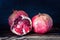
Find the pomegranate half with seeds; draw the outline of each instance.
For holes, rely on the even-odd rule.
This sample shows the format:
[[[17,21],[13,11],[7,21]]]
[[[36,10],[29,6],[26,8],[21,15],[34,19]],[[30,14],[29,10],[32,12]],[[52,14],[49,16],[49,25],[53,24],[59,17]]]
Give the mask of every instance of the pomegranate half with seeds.
[[[10,30],[15,34],[20,35],[24,35],[30,32],[32,28],[32,24],[31,20],[28,16],[27,13],[22,10],[17,11],[16,9],[14,12],[13,10],[13,12],[9,17],[8,22],[9,20]]]
[[[51,30],[51,29],[53,25],[53,21],[51,17],[47,14],[43,13],[38,13],[40,14],[35,15],[32,19],[33,31],[40,34],[44,34]]]

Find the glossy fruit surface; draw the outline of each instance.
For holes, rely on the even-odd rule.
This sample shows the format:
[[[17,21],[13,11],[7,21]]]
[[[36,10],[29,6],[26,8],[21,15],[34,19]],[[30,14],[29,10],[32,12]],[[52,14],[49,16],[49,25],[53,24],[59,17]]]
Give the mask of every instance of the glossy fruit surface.
[[[51,17],[47,14],[43,13],[38,13],[40,14],[35,15],[32,19],[33,31],[40,34],[43,34],[51,30],[51,29],[53,25],[53,21]]]

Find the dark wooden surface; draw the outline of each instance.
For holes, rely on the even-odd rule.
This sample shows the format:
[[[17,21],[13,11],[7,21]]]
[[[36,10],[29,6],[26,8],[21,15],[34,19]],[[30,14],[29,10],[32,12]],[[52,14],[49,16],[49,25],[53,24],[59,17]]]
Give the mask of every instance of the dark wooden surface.
[[[60,40],[60,33],[59,32],[55,32],[53,33],[54,32],[49,32],[43,35],[38,34],[31,32],[30,33],[23,36],[19,36],[14,34],[10,31],[2,31],[4,32],[0,34],[0,40]]]
[[[6,26],[6,25],[4,25],[2,26],[3,29],[2,30],[0,30],[0,40],[60,40],[60,28],[58,27],[58,25],[55,27],[55,26],[52,29],[52,30],[45,34],[44,35],[36,34],[36,33],[32,32],[29,33],[30,33],[23,36],[19,36],[12,33],[10,30],[8,26],[8,29],[3,26]],[[4,28],[3,27],[4,27]],[[1,28],[0,28],[1,29]]]
[[[18,36],[12,33],[6,33],[8,34],[4,34],[3,36],[0,36],[0,40],[60,40],[60,36],[59,33],[50,33],[42,35],[38,34],[32,33],[22,36]]]

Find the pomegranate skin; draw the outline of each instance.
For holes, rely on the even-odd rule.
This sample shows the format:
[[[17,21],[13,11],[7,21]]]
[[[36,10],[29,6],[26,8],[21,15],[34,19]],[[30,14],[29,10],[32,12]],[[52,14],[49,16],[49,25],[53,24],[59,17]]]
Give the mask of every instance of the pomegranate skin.
[[[36,15],[32,18],[32,22],[33,30],[35,33],[44,34],[51,30],[53,25],[53,21],[51,17],[47,14],[43,13],[40,13]]]
[[[14,10],[12,14],[9,16],[8,21],[9,25],[11,26],[15,19],[19,17],[21,15],[28,16],[28,15],[25,11],[21,10],[17,11],[18,10]]]
[[[26,34],[30,32],[32,29],[32,22],[30,18],[28,16],[26,12],[22,11],[23,10],[17,11],[15,10],[9,17],[8,21],[10,26],[10,29],[14,34],[19,35],[21,36]]]

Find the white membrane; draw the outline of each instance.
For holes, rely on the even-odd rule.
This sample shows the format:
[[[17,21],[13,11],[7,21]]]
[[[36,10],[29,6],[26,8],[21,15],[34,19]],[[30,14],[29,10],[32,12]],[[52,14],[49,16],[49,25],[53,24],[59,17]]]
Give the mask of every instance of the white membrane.
[[[26,34],[26,32],[24,28],[23,29],[23,33]]]
[[[15,29],[10,30],[15,34],[20,35],[22,34],[16,32]]]
[[[21,14],[23,20],[24,19],[28,19],[30,22],[31,27],[30,25],[31,29],[32,27],[32,23],[31,19],[26,16],[22,15]]]

